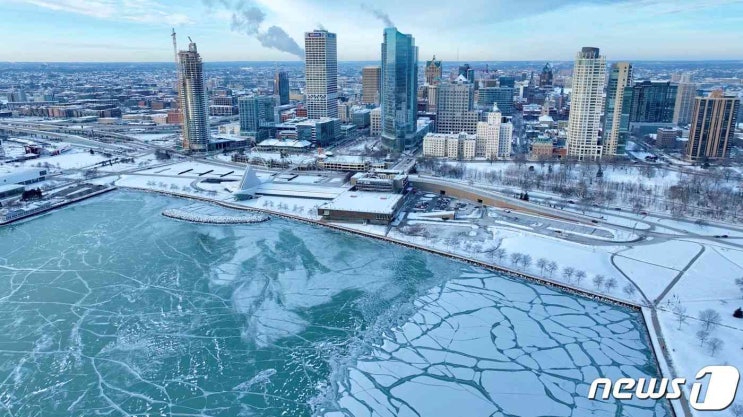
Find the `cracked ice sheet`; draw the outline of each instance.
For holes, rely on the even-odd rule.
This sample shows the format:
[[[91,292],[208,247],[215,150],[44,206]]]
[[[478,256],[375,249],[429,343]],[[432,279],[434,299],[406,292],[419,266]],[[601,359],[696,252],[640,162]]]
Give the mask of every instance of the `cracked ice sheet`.
[[[383,343],[379,343],[353,365],[339,385],[339,398],[327,416],[424,416],[429,417],[458,415],[475,416],[508,415],[528,417],[555,416],[615,415],[644,417],[669,415],[664,402],[651,400],[609,401],[593,401],[585,398],[592,379],[599,377],[653,377],[657,374],[640,319],[634,312],[485,272],[466,270],[460,278],[450,280],[441,288],[434,289],[415,301],[418,311],[403,325],[386,332]]]

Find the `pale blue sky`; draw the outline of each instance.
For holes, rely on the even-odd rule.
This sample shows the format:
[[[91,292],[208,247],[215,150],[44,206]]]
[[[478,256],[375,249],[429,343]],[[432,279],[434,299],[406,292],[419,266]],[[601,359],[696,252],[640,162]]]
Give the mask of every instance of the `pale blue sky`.
[[[303,32],[322,26],[338,34],[339,60],[378,60],[384,22],[359,1],[322,0],[136,0],[0,0],[0,38],[4,40],[0,53],[0,61],[172,61],[170,28],[175,27],[183,48],[189,35],[196,41],[203,58],[209,61],[296,60],[295,55],[264,46],[273,42],[291,50],[291,38],[302,47]],[[423,61],[433,54],[447,60],[490,60],[570,60],[582,45],[599,46],[608,59],[662,60],[669,59],[743,59],[743,0],[470,0],[458,1],[376,0],[365,3],[388,15],[401,32],[414,34]],[[239,29],[233,29],[234,10],[245,11],[250,20]]]

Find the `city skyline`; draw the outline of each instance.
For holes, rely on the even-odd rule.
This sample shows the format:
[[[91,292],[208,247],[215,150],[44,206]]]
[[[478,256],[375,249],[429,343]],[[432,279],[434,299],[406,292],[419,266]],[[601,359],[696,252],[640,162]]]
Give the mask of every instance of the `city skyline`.
[[[21,62],[167,62],[172,59],[169,32],[174,26],[183,44],[189,35],[200,45],[204,61],[299,61],[304,32],[323,27],[338,35],[338,61],[378,61],[383,28],[394,24],[401,32],[415,34],[422,58],[435,55],[443,61],[477,61],[546,60],[569,61],[577,47],[594,44],[604,50],[608,60],[717,60],[736,59],[743,55],[743,45],[734,40],[743,37],[743,3],[739,0],[710,0],[699,2],[675,2],[664,0],[626,0],[615,2],[600,0],[573,0],[556,5],[542,0],[520,2],[506,1],[495,4],[482,0],[476,0],[467,8],[416,2],[397,3],[389,2],[334,4],[316,0],[234,2],[230,0],[175,1],[71,0],[12,0],[0,6],[7,24],[0,28],[0,34],[15,40],[0,52],[0,61]],[[642,27],[652,28],[652,39],[648,34]],[[29,23],[33,23],[34,31],[28,31]],[[594,24],[599,17],[602,25]]]

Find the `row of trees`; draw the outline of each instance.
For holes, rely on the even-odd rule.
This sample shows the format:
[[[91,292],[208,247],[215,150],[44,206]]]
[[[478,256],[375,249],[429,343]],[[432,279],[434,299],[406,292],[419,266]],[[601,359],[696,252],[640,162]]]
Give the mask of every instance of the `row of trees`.
[[[535,260],[531,255],[518,252],[508,253],[506,249],[499,246],[500,242],[494,242],[490,248],[485,244],[480,244],[451,237],[443,240],[451,252],[455,252],[455,248],[459,247],[471,254],[478,254],[480,258],[487,260],[495,264],[503,265],[507,259],[512,267],[526,271],[535,266],[539,271],[540,275],[552,278],[559,272],[564,282],[573,285],[580,286],[589,277],[585,271],[567,265],[561,269],[555,261],[542,257]],[[595,290],[610,293],[614,292],[618,286],[618,280],[612,276],[608,278],[601,274],[595,274],[591,281]],[[399,230],[405,234],[429,239],[437,237],[425,227],[417,224],[402,226]],[[636,293],[636,287],[631,283],[627,283],[622,289],[625,295],[630,298],[634,297]],[[461,238],[466,237],[462,234]]]

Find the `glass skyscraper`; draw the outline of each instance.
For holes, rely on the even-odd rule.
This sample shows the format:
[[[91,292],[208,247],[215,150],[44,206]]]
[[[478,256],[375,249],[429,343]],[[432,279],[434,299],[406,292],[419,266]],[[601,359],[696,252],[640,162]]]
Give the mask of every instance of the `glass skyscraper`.
[[[619,62],[611,65],[607,87],[606,94],[604,117],[603,136],[603,155],[607,156],[624,154],[626,140],[629,130],[629,115],[623,110],[626,87],[632,84],[632,65],[627,62]]]
[[[632,95],[632,106],[630,112],[630,123],[672,123],[673,119],[678,86],[667,82],[658,82],[644,81],[631,87]]]
[[[279,97],[279,104],[282,105],[289,104],[290,88],[289,84],[289,80],[287,72],[283,71],[279,71],[275,73],[274,82],[274,87],[273,94]]]
[[[238,99],[238,103],[241,135],[254,136],[257,140],[266,139],[274,125],[274,113],[275,99],[271,96],[243,96]]]
[[[418,51],[412,35],[400,33],[396,28],[391,27],[384,30],[384,40],[381,47],[381,107],[382,127],[381,132],[383,141],[387,146],[399,149],[403,149],[412,142],[416,129],[418,60]]]

